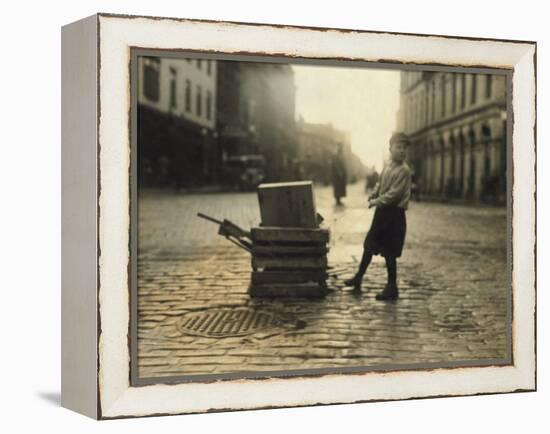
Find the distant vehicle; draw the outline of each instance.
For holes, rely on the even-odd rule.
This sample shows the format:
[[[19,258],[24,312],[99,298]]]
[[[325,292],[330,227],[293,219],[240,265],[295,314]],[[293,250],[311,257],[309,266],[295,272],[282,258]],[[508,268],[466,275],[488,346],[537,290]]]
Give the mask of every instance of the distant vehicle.
[[[223,167],[223,177],[225,184],[235,187],[242,191],[255,189],[265,179],[265,168],[266,162],[264,156],[255,154],[248,154],[246,155],[241,155],[228,157],[225,161]]]

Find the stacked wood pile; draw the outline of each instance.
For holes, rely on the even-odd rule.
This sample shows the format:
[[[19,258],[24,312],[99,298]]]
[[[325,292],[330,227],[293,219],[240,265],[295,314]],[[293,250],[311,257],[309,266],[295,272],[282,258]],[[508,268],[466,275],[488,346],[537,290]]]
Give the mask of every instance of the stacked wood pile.
[[[330,234],[328,230],[318,227],[321,220],[315,209],[312,182],[302,182],[263,184],[258,187],[258,194],[262,221],[259,227],[253,227],[250,232],[252,261],[252,273],[249,291],[251,296],[258,297],[323,297],[327,292],[327,257]]]

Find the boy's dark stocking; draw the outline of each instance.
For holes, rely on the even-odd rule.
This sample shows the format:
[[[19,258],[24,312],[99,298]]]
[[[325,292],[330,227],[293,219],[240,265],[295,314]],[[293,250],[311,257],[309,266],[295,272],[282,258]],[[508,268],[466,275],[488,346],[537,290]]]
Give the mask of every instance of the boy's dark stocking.
[[[368,253],[365,249],[363,253],[358,272],[357,271],[356,277],[358,277],[361,281],[367,269],[372,259],[372,254]]]
[[[385,259],[386,263],[388,278],[388,286],[397,287],[396,280],[397,275],[396,277],[397,272],[396,267],[396,258],[392,257],[386,257]]]
[[[354,277],[343,282],[347,286],[353,286],[355,291],[360,291],[363,277],[372,259],[372,255],[365,250],[364,249],[358,271]]]

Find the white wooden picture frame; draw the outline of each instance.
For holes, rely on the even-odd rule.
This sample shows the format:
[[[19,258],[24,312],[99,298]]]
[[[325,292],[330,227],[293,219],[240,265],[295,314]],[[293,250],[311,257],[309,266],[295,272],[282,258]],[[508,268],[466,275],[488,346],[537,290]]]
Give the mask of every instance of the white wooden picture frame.
[[[536,43],[528,42],[264,25],[98,14],[63,27],[62,39],[62,163],[63,167],[62,296],[62,405],[92,418],[101,419],[309,405],[528,391],[536,390],[536,352],[535,329],[536,295],[535,272],[536,216],[535,210],[536,170],[536,73]],[[497,68],[510,70],[513,120],[512,128],[511,201],[508,211],[512,218],[512,361],[506,365],[360,372],[257,380],[237,379],[132,386],[130,379],[131,356],[129,335],[131,308],[130,273],[130,160],[130,54],[133,47],[148,49],[313,59],[324,61],[342,59],[393,65],[440,65],[458,67]]]

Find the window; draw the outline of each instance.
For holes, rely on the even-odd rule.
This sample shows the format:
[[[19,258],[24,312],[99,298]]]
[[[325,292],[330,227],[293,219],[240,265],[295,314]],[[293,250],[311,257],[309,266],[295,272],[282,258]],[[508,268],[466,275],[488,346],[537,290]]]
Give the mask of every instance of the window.
[[[420,128],[420,127],[422,123],[422,95],[420,92],[416,97],[416,128]]]
[[[441,79],[440,85],[441,87],[441,117],[444,117],[446,113],[446,78],[444,74]]]
[[[410,130],[414,130],[414,114],[415,100],[415,96],[413,95],[410,96],[409,105],[409,128]]]
[[[201,59],[197,59],[197,65],[198,69],[201,69],[202,67],[202,63]]]
[[[472,80],[471,95],[470,102],[471,104],[475,104],[476,103],[477,91],[477,74],[471,74]]]
[[[486,75],[486,84],[485,95],[487,99],[490,99],[492,96],[492,75]]]
[[[465,74],[461,74],[461,101],[460,105],[461,109],[464,109],[465,108],[466,96],[466,76]]]
[[[209,75],[210,77],[212,70],[212,61],[210,60],[205,61],[207,62],[207,75]]]
[[[202,90],[200,86],[197,86],[196,103],[196,115],[200,117],[201,115],[202,117]]]
[[[491,162],[489,144],[491,137],[491,128],[486,125],[482,125],[482,140],[484,144],[484,174],[486,177],[491,175]]]
[[[453,74],[453,87],[451,97],[451,111],[452,113],[456,112],[456,74]]]
[[[144,65],[143,70],[143,90],[144,96],[148,99],[152,101],[159,101],[160,97],[160,59],[152,57],[144,57],[143,62]]]
[[[410,104],[411,106],[410,96],[407,96],[406,98],[405,109],[405,130],[408,131],[409,131],[410,127]]]
[[[431,98],[432,96],[431,107],[432,108],[431,117],[432,121],[436,120],[435,119],[435,112],[436,114],[435,107],[435,81],[432,81],[431,86]]]
[[[175,68],[170,68],[171,77],[170,84],[170,109],[173,109],[177,107],[177,72]]]
[[[418,112],[416,109],[416,99],[417,101],[416,95],[413,95],[413,101],[411,109],[411,116],[412,114],[411,124],[412,130],[416,129],[416,115]]]
[[[491,138],[491,130],[489,126],[483,124],[481,132],[482,134],[482,140],[485,142],[490,140]]]
[[[419,92],[418,96],[417,109],[417,126],[419,129],[422,125],[423,104],[423,97],[422,93]]]
[[[173,78],[172,77],[170,84],[170,108],[173,109],[177,107],[176,92],[176,80]]]
[[[426,86],[424,93],[424,111],[425,109],[424,116],[424,125],[426,125],[429,121],[429,90]]]
[[[211,120],[212,118],[212,95],[210,91],[207,91],[206,102],[206,114],[207,120]]]
[[[190,113],[191,109],[191,98],[192,100],[191,91],[191,84],[190,80],[186,80],[185,85],[185,111]]]

